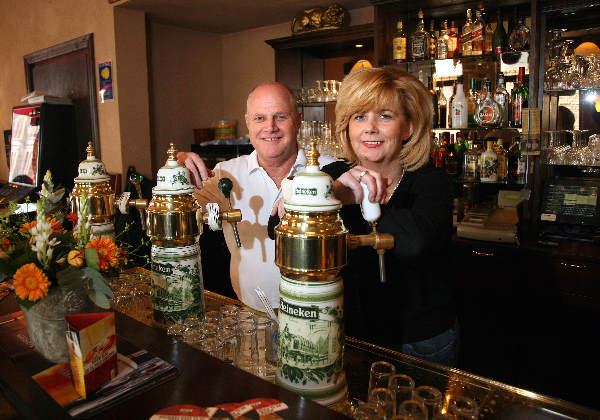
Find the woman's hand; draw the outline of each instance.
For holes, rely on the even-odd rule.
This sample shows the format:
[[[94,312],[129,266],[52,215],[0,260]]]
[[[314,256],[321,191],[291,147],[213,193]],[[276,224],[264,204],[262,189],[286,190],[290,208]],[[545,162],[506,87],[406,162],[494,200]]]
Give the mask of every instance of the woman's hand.
[[[202,182],[207,180],[214,175],[213,171],[207,168],[203,160],[196,153],[192,152],[177,152],[177,162],[185,166],[190,172],[192,178],[191,182],[192,181],[197,188],[202,189]]]
[[[368,170],[362,166],[356,166],[351,169],[340,176],[334,183],[334,189],[335,197],[339,199],[344,205],[353,204],[360,204],[363,198],[363,194],[360,182],[366,183],[369,193],[369,201],[382,204],[385,203],[389,181],[378,172],[373,170]]]

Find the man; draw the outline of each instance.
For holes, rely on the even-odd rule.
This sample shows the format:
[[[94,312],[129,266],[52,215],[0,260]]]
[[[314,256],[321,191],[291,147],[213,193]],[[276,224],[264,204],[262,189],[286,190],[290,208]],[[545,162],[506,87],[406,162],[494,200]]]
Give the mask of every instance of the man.
[[[234,185],[231,195],[231,206],[242,211],[242,221],[237,224],[242,247],[237,247],[231,226],[227,223],[223,223],[224,236],[231,255],[230,273],[233,289],[243,303],[256,309],[265,311],[254,289],[261,286],[273,308],[278,308],[280,272],[274,263],[275,243],[267,236],[267,224],[274,207],[281,196],[281,180],[304,170],[306,163],[304,151],[298,148],[296,140],[302,116],[297,108],[294,95],[289,89],[280,83],[270,82],[257,86],[248,96],[245,118],[251,142],[255,150],[251,154],[219,163],[211,172],[199,156],[192,152],[178,154],[178,160],[190,170],[193,181],[199,189],[195,194],[201,205],[212,202],[218,202],[221,209],[228,208],[228,203],[217,187],[218,180],[223,177],[231,178]],[[319,164],[324,165],[334,161],[332,157],[322,156]]]

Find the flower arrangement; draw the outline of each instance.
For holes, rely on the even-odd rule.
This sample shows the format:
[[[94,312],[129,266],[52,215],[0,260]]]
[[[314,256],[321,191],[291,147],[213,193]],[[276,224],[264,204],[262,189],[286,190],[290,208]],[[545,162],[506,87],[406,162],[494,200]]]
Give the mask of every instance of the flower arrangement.
[[[39,199],[36,204],[36,219],[32,221],[14,214],[17,206],[14,202],[9,205],[9,211],[0,218],[0,272],[14,279],[14,285],[18,303],[28,309],[47,295],[49,288],[59,285],[72,290],[84,287],[91,301],[103,308],[109,308],[109,300],[113,295],[105,276],[117,273],[120,266],[126,262],[126,252],[122,250],[110,239],[103,237],[91,237],[90,226],[91,215],[87,212],[87,199],[83,194],[77,214],[73,213],[65,214],[58,204],[65,192],[55,192],[50,171],[45,176]]]

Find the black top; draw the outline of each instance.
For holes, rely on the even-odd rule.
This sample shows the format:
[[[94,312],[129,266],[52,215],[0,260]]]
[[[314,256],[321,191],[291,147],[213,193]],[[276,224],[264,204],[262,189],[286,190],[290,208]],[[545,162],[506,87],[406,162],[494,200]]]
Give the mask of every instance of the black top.
[[[381,206],[382,215],[377,224],[377,231],[394,234],[395,246],[385,254],[387,283],[382,284],[379,279],[378,257],[376,251],[368,246],[348,251],[348,266],[342,271],[345,293],[345,331],[347,335],[389,347],[405,343],[411,343],[430,338],[448,329],[454,324],[456,315],[452,295],[449,265],[447,261],[452,231],[452,183],[444,171],[431,165],[427,165],[415,171],[407,171],[387,204]],[[354,234],[368,234],[372,228],[362,217],[359,204],[342,207],[341,216],[347,229]],[[350,167],[345,162],[334,162],[324,167],[323,171],[336,179]]]

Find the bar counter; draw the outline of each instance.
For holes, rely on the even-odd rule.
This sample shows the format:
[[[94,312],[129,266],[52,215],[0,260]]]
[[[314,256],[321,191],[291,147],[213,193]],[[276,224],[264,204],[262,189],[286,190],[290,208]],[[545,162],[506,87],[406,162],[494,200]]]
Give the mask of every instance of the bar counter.
[[[351,406],[348,402],[335,407],[338,412],[324,407],[262,379],[207,355],[194,347],[167,335],[164,329],[154,325],[150,315],[150,307],[130,314],[116,312],[116,324],[117,336],[153,353],[176,366],[180,372],[175,379],[136,395],[92,418],[103,419],[147,419],[160,410],[173,405],[192,404],[203,407],[229,402],[239,402],[258,397],[274,398],[284,402],[290,408],[277,414],[286,419],[326,419],[347,418],[343,413],[350,414]],[[398,372],[407,374],[415,380],[415,384],[436,386],[445,396],[446,401],[450,395],[462,395],[474,398],[480,405],[480,419],[524,418],[547,419],[565,418],[592,419],[600,418],[600,412],[575,404],[531,392],[462,371],[412,357],[348,337],[345,338],[344,367],[348,383],[349,399],[366,400],[370,364],[378,359],[394,363]],[[48,361],[44,367],[39,361],[17,356],[10,357],[2,350],[0,354],[0,419],[32,418],[57,419],[71,417],[31,379],[32,375],[51,365]],[[205,290],[206,310],[216,309],[223,304],[243,305],[238,301]],[[19,310],[12,293],[0,303],[0,316]]]

